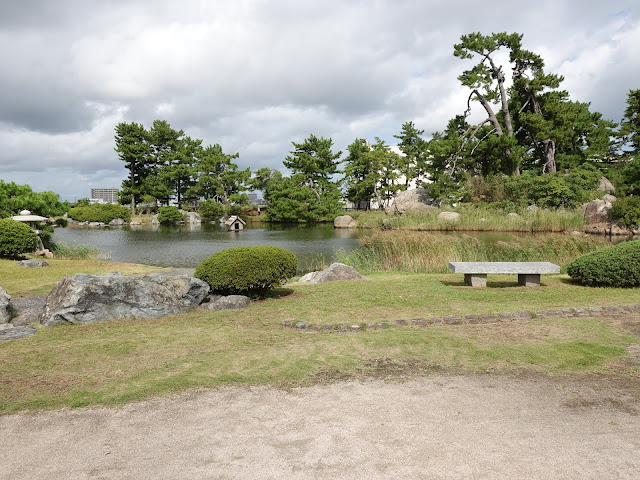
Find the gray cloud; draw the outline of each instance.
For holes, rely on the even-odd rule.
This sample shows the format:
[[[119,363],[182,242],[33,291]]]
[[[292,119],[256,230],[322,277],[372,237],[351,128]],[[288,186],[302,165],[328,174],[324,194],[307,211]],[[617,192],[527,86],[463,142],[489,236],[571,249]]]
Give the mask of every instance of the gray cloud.
[[[576,100],[588,101],[608,119],[620,120],[628,91],[640,74],[638,10],[632,0],[592,1],[495,2],[480,9],[475,2],[453,0],[449,2],[391,1],[378,0],[310,2],[247,0],[232,2],[105,1],[7,1],[0,8],[0,61],[4,73],[0,78],[0,178],[38,185],[38,189],[59,191],[64,197],[87,196],[90,187],[119,185],[125,173],[113,150],[113,129],[119,121],[136,121],[148,126],[159,117],[207,144],[219,142],[228,153],[240,153],[239,166],[279,168],[293,141],[301,141],[311,133],[332,137],[337,150],[343,150],[355,137],[381,137],[391,144],[402,123],[411,120],[428,135],[445,127],[447,120],[464,109],[467,94],[455,78],[469,65],[451,54],[462,33],[512,31],[523,33],[525,47],[544,56],[548,70],[566,76],[565,86]]]

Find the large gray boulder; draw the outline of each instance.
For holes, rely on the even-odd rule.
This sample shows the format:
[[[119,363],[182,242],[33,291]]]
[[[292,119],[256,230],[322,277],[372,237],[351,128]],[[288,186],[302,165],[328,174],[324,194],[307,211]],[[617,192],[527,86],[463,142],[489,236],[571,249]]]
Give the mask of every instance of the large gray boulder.
[[[185,223],[190,224],[201,224],[202,222],[201,216],[198,213],[194,212],[186,212],[184,213]]]
[[[5,290],[0,287],[0,324],[5,324],[10,321],[12,317],[12,313],[11,298]]]
[[[605,177],[604,176],[600,178],[598,188],[599,191],[615,193],[615,188],[613,184]]]
[[[334,223],[334,228],[356,228],[357,226],[357,221],[354,219],[349,215],[342,215],[335,218]]]
[[[117,219],[112,219],[109,223],[110,226],[121,226],[126,224],[126,222],[121,218],[115,218]]]
[[[355,268],[341,263],[333,263],[331,266],[315,275],[314,278],[309,281],[309,283],[314,284],[336,281],[351,280],[367,280],[367,278],[359,274]]]
[[[186,276],[176,276],[159,273],[127,276],[117,273],[102,275],[94,275],[81,273],[63,278],[49,295],[39,321],[43,325],[49,326],[68,323],[79,324],[122,318],[152,318],[187,312],[199,305],[209,293],[209,286],[201,280]]]
[[[609,222],[609,211],[612,207],[612,203],[605,200],[596,199],[582,205],[582,210],[584,213],[585,224],[589,225],[600,224]]]
[[[387,214],[402,214],[408,211],[416,211],[434,209],[439,203],[433,199],[430,194],[430,190],[419,186],[418,188],[402,191],[398,193],[394,199],[393,204],[385,209]]]

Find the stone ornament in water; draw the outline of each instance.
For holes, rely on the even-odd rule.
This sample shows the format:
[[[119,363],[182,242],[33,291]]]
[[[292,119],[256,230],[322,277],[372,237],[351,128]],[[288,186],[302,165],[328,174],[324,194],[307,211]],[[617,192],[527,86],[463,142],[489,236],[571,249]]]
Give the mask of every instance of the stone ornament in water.
[[[184,275],[176,276],[160,273],[126,276],[119,273],[103,275],[77,274],[63,278],[48,296],[44,310],[38,322],[46,326],[69,323],[78,324],[90,323],[98,321],[127,318],[152,318],[188,312],[202,303],[209,291],[209,286],[201,280]]]

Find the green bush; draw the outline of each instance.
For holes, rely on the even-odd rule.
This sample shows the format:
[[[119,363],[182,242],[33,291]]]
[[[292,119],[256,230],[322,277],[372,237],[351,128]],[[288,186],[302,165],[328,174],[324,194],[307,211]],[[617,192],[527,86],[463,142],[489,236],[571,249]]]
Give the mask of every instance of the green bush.
[[[120,205],[106,204],[94,204],[87,206],[80,206],[72,208],[68,211],[68,216],[73,219],[82,222],[97,222],[108,223],[112,220],[119,218],[122,218],[125,222],[129,222],[131,218],[131,213],[129,208]]]
[[[15,221],[11,219],[0,219],[0,258],[16,259],[21,257],[23,253],[32,252],[36,250],[39,244],[38,236],[34,230],[27,225],[21,222]]]
[[[289,278],[295,275],[297,268],[297,259],[293,253],[285,249],[272,246],[252,246],[228,249],[217,253],[205,260],[196,268],[194,276],[208,283],[212,289],[212,293],[224,295],[238,294],[262,299],[271,289],[282,284]]]
[[[200,208],[199,213],[203,219],[208,220],[217,220],[221,218],[225,211],[225,208],[223,204],[214,200],[205,200],[200,203]]]
[[[172,224],[179,221],[183,220],[183,215],[177,207],[173,206],[164,206],[159,208],[157,218],[159,223],[164,224]]]
[[[610,212],[611,218],[619,221],[628,227],[633,228],[640,226],[640,197],[634,196],[618,198],[612,205]]]
[[[605,247],[578,258],[567,265],[567,272],[571,277],[580,281],[583,285],[592,286],[615,287],[640,287],[640,240],[621,243],[614,246]]]

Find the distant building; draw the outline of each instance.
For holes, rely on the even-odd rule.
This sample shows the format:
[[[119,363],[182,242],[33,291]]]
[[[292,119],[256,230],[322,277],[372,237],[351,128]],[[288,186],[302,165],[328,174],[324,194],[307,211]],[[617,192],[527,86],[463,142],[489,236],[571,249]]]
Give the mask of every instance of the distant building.
[[[113,204],[118,204],[118,188],[92,188],[91,191],[90,203]]]

